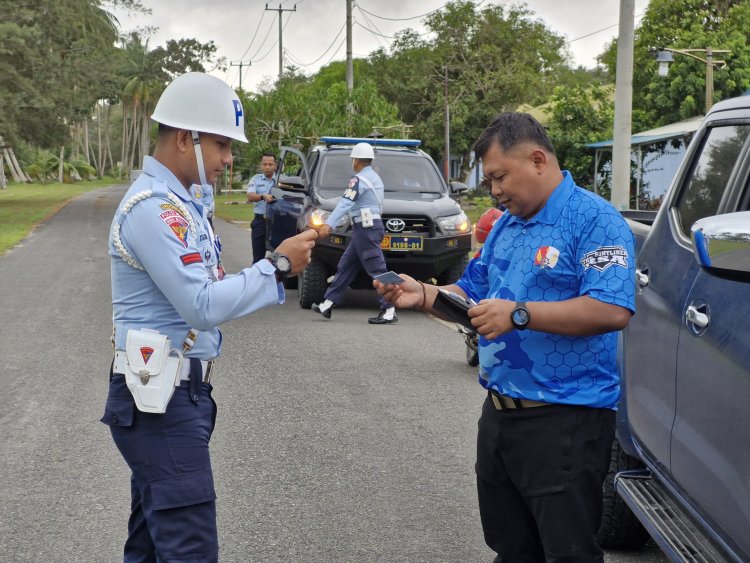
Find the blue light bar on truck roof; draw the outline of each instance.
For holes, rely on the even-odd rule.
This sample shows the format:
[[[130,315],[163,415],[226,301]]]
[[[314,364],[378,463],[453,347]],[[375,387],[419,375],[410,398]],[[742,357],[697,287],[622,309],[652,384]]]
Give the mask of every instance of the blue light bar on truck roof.
[[[375,146],[394,146],[415,148],[421,146],[421,140],[415,139],[401,139],[371,138],[334,137],[321,137],[321,142],[327,145],[337,144],[342,145],[354,145],[358,143],[365,142]]]

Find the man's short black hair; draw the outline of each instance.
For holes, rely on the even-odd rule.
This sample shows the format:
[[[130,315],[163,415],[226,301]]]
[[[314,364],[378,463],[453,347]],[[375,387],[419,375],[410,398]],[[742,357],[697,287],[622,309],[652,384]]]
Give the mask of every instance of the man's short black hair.
[[[554,155],[555,151],[547,133],[543,126],[529,114],[517,112],[505,112],[496,116],[490,125],[484,130],[475,144],[475,154],[480,160],[486,154],[493,142],[497,142],[502,150],[506,152],[521,143],[528,142],[536,144],[548,152]]]
[[[176,128],[166,125],[162,123],[158,123],[158,134],[161,135],[165,135],[174,131],[180,130]]]
[[[263,157],[270,157],[274,159],[275,162],[276,160],[276,156],[274,153],[270,152],[264,152],[263,154],[262,152],[261,161]]]

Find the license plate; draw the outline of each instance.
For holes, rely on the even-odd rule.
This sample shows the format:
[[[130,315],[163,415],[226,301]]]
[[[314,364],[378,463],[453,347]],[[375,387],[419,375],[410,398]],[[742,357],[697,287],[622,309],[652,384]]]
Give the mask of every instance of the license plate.
[[[385,235],[381,243],[381,248],[384,250],[399,251],[419,251],[423,250],[423,238],[420,236],[401,236]]]
[[[340,236],[331,236],[331,242],[334,244],[343,245],[344,243],[344,238]]]

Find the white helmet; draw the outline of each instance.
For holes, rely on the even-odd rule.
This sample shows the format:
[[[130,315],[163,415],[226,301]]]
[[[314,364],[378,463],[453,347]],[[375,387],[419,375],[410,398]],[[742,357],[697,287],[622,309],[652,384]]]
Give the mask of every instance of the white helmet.
[[[361,142],[355,145],[350,155],[351,158],[360,159],[374,159],[374,151],[372,145],[366,142]]]
[[[229,85],[220,79],[203,73],[191,72],[179,76],[170,83],[162,94],[151,117],[156,122],[179,129],[220,135],[243,142],[248,142],[244,130],[244,112],[239,98]]]

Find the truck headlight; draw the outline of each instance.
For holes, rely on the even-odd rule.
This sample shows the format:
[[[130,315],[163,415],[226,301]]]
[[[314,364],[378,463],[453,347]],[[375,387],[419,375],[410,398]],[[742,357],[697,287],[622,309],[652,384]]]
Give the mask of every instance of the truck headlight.
[[[459,214],[441,218],[438,219],[438,223],[442,230],[449,234],[457,234],[470,232],[470,223],[469,219],[465,213],[462,212]]]
[[[310,226],[314,228],[318,228],[325,224],[331,212],[316,208],[312,210],[309,218],[309,222]]]

